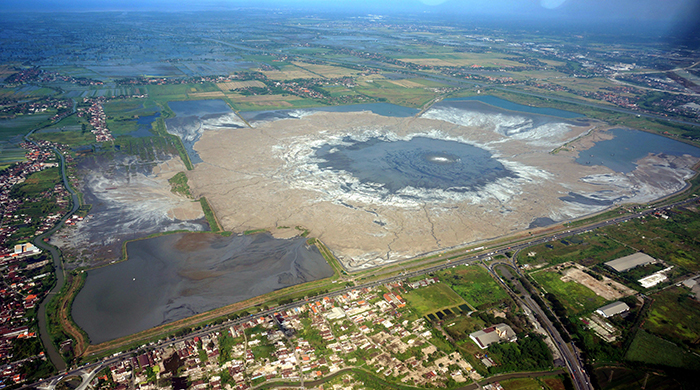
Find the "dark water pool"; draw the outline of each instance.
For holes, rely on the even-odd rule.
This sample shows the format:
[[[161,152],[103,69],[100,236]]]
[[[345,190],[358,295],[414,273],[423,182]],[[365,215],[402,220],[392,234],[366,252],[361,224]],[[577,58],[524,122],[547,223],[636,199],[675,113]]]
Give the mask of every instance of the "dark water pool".
[[[132,242],[127,245],[128,261],[89,271],[85,285],[74,301],[72,315],[77,324],[87,332],[93,344],[121,337],[270,292],[282,288],[331,276],[333,272],[316,247],[307,245],[304,238],[286,240],[274,238],[268,234],[228,237],[207,233],[180,233]]]

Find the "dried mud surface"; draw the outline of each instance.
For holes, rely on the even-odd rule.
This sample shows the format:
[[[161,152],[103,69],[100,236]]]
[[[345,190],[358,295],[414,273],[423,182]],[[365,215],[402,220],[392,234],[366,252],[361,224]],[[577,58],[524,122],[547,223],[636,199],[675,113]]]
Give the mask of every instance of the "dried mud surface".
[[[603,166],[585,166],[574,161],[580,152],[609,137],[604,123],[587,120],[538,119],[535,125],[531,119],[499,113],[480,114],[441,107],[416,118],[392,118],[366,112],[346,113],[318,113],[300,118],[262,123],[253,129],[206,130],[194,147],[204,161],[187,173],[194,196],[206,196],[226,230],[237,232],[253,229],[300,225],[310,229],[311,235],[320,238],[349,269],[360,269],[524,230],[539,217],[562,221],[599,211],[619,202],[645,202],[681,190],[698,159],[691,156],[649,155],[637,162],[637,169],[629,173],[615,172]],[[418,136],[465,143],[485,149],[516,176],[501,178],[474,191],[456,192],[410,188],[394,194],[361,182],[348,173],[319,168],[313,152],[323,145],[341,144],[350,137],[357,142],[379,137],[386,140],[409,140]]]

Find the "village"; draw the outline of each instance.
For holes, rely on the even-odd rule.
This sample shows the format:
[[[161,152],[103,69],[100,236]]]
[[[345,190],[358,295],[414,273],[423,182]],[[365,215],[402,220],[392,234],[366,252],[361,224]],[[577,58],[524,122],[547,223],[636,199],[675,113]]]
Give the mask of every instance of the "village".
[[[25,371],[37,360],[43,362],[47,361],[36,334],[35,317],[36,307],[46,294],[55,281],[51,257],[29,241],[54,227],[62,218],[69,206],[68,193],[60,181],[48,180],[46,184],[39,180],[34,180],[32,175],[42,173],[48,169],[54,169],[58,179],[58,164],[53,148],[58,146],[44,140],[36,143],[22,143],[21,147],[26,150],[26,161],[19,162],[0,172],[0,202],[3,211],[0,217],[0,339],[0,376],[12,378],[16,382],[21,382]],[[37,191],[17,192],[12,191],[24,183],[40,186]],[[37,204],[47,205],[53,211],[49,213],[30,214]]]
[[[337,372],[342,382],[327,388],[353,388],[352,372],[366,372],[392,382],[421,387],[442,387],[479,381],[482,377],[459,351],[447,352],[439,348],[444,336],[424,318],[407,320],[406,302],[394,287],[404,288],[402,281],[381,287],[354,290],[338,296],[309,301],[302,306],[259,317],[252,315],[247,319],[204,335],[177,341],[166,346],[132,356],[103,370],[92,384],[121,390],[170,388],[172,383],[182,381],[194,389],[247,389],[265,382],[312,382]],[[514,341],[511,328],[504,324],[498,324],[510,330],[508,336],[499,339],[497,331],[487,344],[502,341]],[[415,288],[425,287],[430,283],[412,283]],[[481,332],[491,332],[490,327]]]
[[[91,105],[87,108],[79,108],[77,115],[79,117],[86,117],[93,129],[91,131],[95,136],[96,142],[104,142],[115,140],[106,124],[106,115],[104,111],[103,104],[108,100],[104,97],[100,97],[96,98],[84,98],[83,102]]]

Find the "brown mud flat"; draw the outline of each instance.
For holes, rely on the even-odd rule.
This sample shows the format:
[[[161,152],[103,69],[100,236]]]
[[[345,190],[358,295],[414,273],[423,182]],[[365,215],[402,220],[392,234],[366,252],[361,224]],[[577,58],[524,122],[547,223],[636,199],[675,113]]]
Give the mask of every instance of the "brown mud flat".
[[[651,155],[639,161],[635,172],[620,173],[599,165],[584,165],[574,162],[580,152],[609,137],[605,123],[589,121],[583,126],[557,122],[545,124],[544,131],[506,135],[489,125],[463,126],[448,121],[423,117],[402,118],[386,117],[366,112],[346,113],[330,113],[322,112],[296,119],[281,120],[262,124],[255,128],[205,132],[195,148],[204,161],[187,174],[194,196],[206,196],[224,228],[237,233],[262,228],[273,230],[281,226],[306,226],[312,235],[321,239],[348,269],[357,270],[524,231],[539,217],[559,222],[595,213],[621,202],[646,202],[681,190],[698,159],[686,156]],[[324,145],[339,145],[349,138],[366,140],[375,137],[394,140],[405,140],[417,136],[465,143],[487,150],[517,177],[500,179],[475,191],[458,194],[446,192],[415,191],[405,196],[375,195],[366,187],[358,192],[353,189],[361,187],[351,175],[318,167],[313,151]],[[566,143],[566,150],[551,152]]]

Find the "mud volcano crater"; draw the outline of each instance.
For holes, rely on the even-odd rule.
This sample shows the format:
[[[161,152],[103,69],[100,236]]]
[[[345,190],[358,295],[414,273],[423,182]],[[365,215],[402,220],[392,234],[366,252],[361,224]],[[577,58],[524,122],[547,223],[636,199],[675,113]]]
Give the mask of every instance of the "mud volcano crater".
[[[509,177],[514,178],[519,177],[516,173],[509,170],[487,150],[461,142],[421,137],[415,137],[409,140],[388,140],[376,137],[363,141],[346,137],[340,145],[326,144],[316,149],[314,155],[317,160],[317,164],[322,170],[345,171],[365,184],[379,186],[391,193],[396,193],[406,188],[440,190],[460,192],[475,191],[501,178]]]

